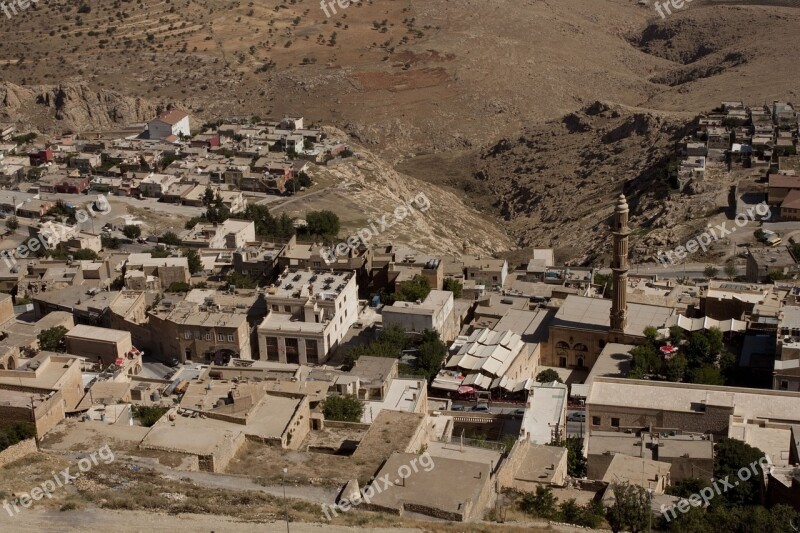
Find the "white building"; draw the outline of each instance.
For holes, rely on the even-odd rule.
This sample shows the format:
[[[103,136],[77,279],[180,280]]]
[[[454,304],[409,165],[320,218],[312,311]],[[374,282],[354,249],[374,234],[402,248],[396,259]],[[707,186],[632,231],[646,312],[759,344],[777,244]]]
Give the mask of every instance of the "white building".
[[[182,240],[183,245],[192,247],[218,249],[236,249],[244,246],[250,242],[254,242],[256,238],[254,221],[228,219],[221,224],[207,223],[197,223]]]
[[[258,339],[261,358],[270,361],[299,364],[320,364],[326,360],[333,348],[337,347],[351,326],[356,322],[358,315],[358,295],[354,272],[328,272],[294,269],[286,269],[279,278],[276,285],[269,287],[265,296],[269,312],[258,328]]]
[[[453,293],[449,291],[437,290],[432,290],[423,302],[408,302],[402,301],[396,302],[391,306],[384,307],[382,312],[384,327],[399,326],[407,331],[420,333],[426,330],[438,332],[442,340],[449,341],[455,338],[457,330],[453,315],[454,303]]]
[[[185,111],[173,110],[171,112],[161,115],[148,123],[148,131],[150,139],[168,139],[172,136],[179,137],[180,135],[191,136],[189,116]]]

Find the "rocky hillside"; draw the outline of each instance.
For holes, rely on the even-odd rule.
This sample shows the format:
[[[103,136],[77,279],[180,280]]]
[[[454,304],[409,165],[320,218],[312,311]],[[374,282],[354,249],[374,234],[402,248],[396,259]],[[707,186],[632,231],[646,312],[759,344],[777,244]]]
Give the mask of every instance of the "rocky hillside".
[[[111,90],[91,88],[87,83],[71,83],[49,86],[43,85],[22,87],[8,82],[1,82],[0,87],[0,122],[19,122],[24,128],[34,128],[43,131],[80,131],[104,129],[112,129],[117,126],[150,120],[157,112],[157,106],[152,102],[141,98],[126,96]]]
[[[693,119],[596,102],[577,112],[568,114],[559,120],[527,128],[515,139],[504,139],[488,147],[478,155],[474,179],[489,197],[495,198],[495,208],[520,246],[547,246],[555,248],[561,258],[579,263],[602,262],[610,244],[608,222],[615,198],[621,191],[626,194],[632,210],[631,225],[636,232],[632,240],[633,255],[647,255],[652,247],[661,247],[679,240],[684,232],[691,231],[689,222],[706,214],[717,203],[717,197],[724,188],[723,184],[698,186],[687,195],[671,194],[665,171],[668,161],[677,155],[677,143],[691,128]]]
[[[275,211],[297,216],[314,209],[334,209],[341,218],[343,226],[342,234],[355,235],[359,229],[370,227],[372,221],[380,233],[370,241],[376,243],[392,242],[407,245],[419,251],[444,255],[461,255],[465,242],[476,253],[497,253],[511,249],[514,245],[500,225],[492,222],[486,214],[466,205],[460,196],[440,187],[395,171],[384,159],[355,144],[356,157],[344,159],[332,166],[318,167],[311,174],[315,181],[332,185],[329,189],[313,193],[288,201]],[[404,204],[411,207],[409,214],[400,220],[395,218],[394,212]],[[328,132],[335,137],[347,138],[343,132],[328,127]],[[381,229],[381,220],[385,214],[388,227]]]

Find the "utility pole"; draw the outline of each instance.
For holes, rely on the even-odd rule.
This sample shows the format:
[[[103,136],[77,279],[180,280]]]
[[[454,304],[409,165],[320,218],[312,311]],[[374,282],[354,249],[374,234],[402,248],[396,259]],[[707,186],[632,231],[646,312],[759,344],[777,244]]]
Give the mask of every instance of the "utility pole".
[[[282,471],[283,499],[284,497],[284,510],[286,525],[287,533],[290,533],[289,519],[288,514],[288,507],[286,495],[285,478],[287,471],[288,473],[288,468],[284,467]]]

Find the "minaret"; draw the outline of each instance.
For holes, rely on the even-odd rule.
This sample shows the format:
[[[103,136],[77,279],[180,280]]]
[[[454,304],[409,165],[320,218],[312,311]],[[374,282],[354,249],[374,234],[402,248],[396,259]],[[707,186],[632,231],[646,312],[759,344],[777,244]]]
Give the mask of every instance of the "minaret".
[[[612,299],[612,306],[610,316],[610,334],[622,335],[627,325],[627,308],[626,293],[628,266],[628,237],[629,233],[628,220],[629,211],[625,196],[621,193],[615,208],[612,232],[613,236],[613,255],[612,270],[613,274]]]

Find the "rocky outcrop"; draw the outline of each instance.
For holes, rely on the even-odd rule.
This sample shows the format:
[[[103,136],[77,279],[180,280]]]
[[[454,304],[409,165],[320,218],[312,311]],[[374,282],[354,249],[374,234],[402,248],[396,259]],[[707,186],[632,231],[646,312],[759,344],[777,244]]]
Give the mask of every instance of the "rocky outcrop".
[[[94,89],[83,83],[73,83],[48,86],[20,86],[3,81],[0,85],[0,120],[17,122],[26,126],[44,131],[59,130],[70,130],[79,131],[107,129],[126,124],[150,120],[157,114],[158,106],[153,102],[144,99],[125,96],[113,91],[102,89]]]

